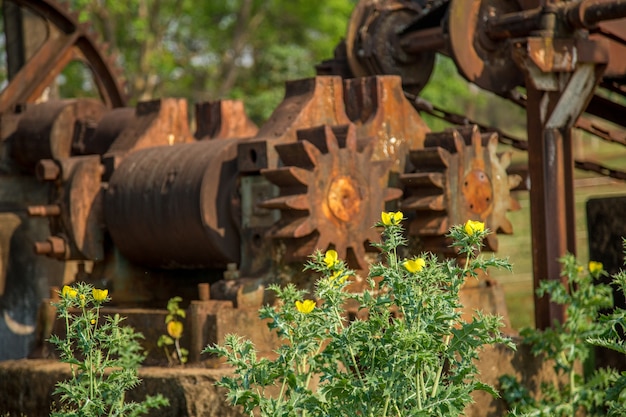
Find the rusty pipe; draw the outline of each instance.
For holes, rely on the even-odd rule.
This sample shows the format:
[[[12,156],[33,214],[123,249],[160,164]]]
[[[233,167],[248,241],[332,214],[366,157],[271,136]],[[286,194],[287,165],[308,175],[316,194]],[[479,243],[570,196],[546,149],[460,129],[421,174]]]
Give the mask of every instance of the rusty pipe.
[[[444,49],[446,45],[443,28],[440,26],[410,32],[400,37],[400,45],[404,52],[411,54],[418,54],[424,52],[436,51]]]
[[[566,15],[568,22],[573,28],[580,29],[589,29],[594,27],[599,23],[603,21],[616,19],[626,17],[626,0],[614,0],[610,1],[602,0],[585,0],[575,7],[567,8]]]
[[[564,22],[572,29],[591,29],[598,23],[608,20],[618,19],[626,17],[626,0],[585,0],[575,3],[552,3],[542,7],[523,11],[491,16],[487,19],[485,27],[485,35],[493,41],[526,36],[532,32],[543,29],[543,17],[547,14],[555,14],[558,21]]]

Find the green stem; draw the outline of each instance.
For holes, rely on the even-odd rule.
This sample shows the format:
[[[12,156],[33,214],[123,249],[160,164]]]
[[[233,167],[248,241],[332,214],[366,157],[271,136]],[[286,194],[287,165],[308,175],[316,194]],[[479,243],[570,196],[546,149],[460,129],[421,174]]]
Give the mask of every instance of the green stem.
[[[347,349],[348,347],[348,351],[350,354],[350,358],[352,362],[358,377],[362,384],[364,382],[357,363],[356,358],[351,346],[348,344]],[[336,306],[333,306],[333,309],[338,320],[338,327],[341,326],[343,321],[339,312]]]
[[[416,379],[415,384],[416,382],[417,396],[417,400],[418,410],[422,410],[422,403],[423,387],[420,381],[421,381],[422,377],[422,372],[419,370],[420,368],[418,363],[417,371],[415,375]]]
[[[571,417],[575,417],[576,412],[575,407],[575,375],[573,371],[574,370],[570,370],[569,380],[570,388],[570,399]]]
[[[387,413],[388,405],[389,407],[390,396],[388,395],[386,399],[384,407],[382,416],[380,417],[386,417]]]
[[[431,398],[434,398],[437,392],[440,379],[445,363],[445,357],[438,370],[433,384],[433,388],[431,394]],[[447,335],[444,344],[445,342],[445,347],[447,348],[449,344],[451,338],[450,335]]]
[[[90,395],[89,399],[93,399],[95,395],[94,389],[95,389],[94,361],[93,354],[93,336],[91,330],[91,323],[87,321],[86,332],[86,337],[89,343],[88,351],[86,354],[86,360],[88,364],[89,390]],[[81,299],[82,318],[87,319],[86,308],[86,301]]]
[[[175,346],[177,355],[179,362],[180,365],[184,364],[183,359],[182,353],[180,347],[179,338],[175,338]]]
[[[68,342],[70,335],[69,315],[69,311],[67,311],[67,306],[66,308],[65,314],[66,334],[66,343]],[[72,379],[76,379],[76,371],[74,365],[70,362],[70,367],[72,375]],[[68,349],[70,349],[71,352],[71,347]],[[71,346],[71,343],[69,345]]]

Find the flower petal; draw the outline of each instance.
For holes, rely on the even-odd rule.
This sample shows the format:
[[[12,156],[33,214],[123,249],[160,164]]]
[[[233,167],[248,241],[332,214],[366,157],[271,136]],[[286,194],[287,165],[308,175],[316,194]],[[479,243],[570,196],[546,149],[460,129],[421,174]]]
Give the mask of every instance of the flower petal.
[[[425,260],[421,258],[415,258],[417,259],[410,260],[406,260],[402,265],[411,273],[415,273],[420,271],[424,268],[425,264]]]
[[[179,321],[174,320],[167,323],[167,331],[170,336],[176,339],[178,339],[182,336],[183,330],[183,323]]]
[[[328,268],[332,268],[336,263],[338,258],[338,255],[336,251],[331,249],[332,250],[329,250],[325,253],[324,262]]]
[[[297,301],[295,302],[296,308],[299,312],[304,314],[308,314],[314,310],[316,304],[314,300],[306,299],[308,300],[301,301]]]
[[[100,302],[104,301],[107,298],[108,292],[107,288],[103,290],[94,288],[93,290],[92,288],[92,295],[95,301]]]
[[[464,229],[467,234],[467,235],[471,236],[478,232],[479,233],[484,231],[485,225],[484,223],[479,221],[468,220],[465,224]]]

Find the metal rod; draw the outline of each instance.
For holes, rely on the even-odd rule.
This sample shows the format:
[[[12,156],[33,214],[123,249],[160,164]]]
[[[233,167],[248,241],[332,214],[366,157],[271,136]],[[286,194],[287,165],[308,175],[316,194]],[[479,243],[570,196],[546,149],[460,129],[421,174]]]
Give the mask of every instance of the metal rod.
[[[442,26],[438,26],[407,33],[400,38],[400,44],[404,51],[411,54],[417,54],[423,52],[442,50],[446,45],[446,44]]]

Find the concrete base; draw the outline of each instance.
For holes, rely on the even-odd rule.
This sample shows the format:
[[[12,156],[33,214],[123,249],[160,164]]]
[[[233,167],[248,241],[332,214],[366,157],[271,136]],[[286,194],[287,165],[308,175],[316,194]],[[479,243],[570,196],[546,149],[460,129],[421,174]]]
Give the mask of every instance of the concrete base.
[[[160,393],[169,398],[170,406],[154,412],[150,415],[166,417],[239,417],[244,415],[227,405],[225,391],[215,387],[214,383],[230,371],[226,369],[196,368],[173,368],[145,367],[140,370],[141,385],[128,395],[128,400],[140,401],[147,395],[154,395]],[[64,364],[48,360],[13,360],[0,363],[0,415],[37,417],[48,415],[54,401],[52,394],[56,381],[69,377],[69,368]],[[531,355],[527,347],[521,345],[516,352],[500,345],[483,350],[479,364],[480,379],[497,387],[499,375],[514,374],[533,391],[537,391],[542,381],[548,381],[556,378],[550,365]],[[466,411],[466,417],[493,417],[506,415],[506,405],[483,392],[475,394],[476,403],[469,406]]]

